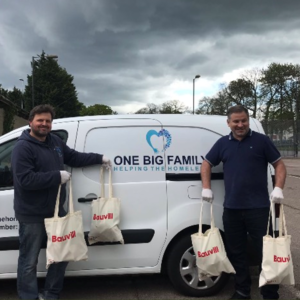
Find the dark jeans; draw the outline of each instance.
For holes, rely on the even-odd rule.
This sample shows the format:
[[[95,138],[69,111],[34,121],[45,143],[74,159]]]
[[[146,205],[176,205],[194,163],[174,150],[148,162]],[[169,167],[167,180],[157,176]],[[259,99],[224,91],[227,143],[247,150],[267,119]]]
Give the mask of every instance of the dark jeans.
[[[235,279],[235,286],[236,290],[246,295],[250,295],[251,283],[251,279],[249,269],[247,250],[247,234],[248,232],[253,241],[254,247],[255,250],[260,262],[262,261],[263,236],[266,235],[269,212],[269,208],[252,209],[244,210],[226,209],[225,207],[223,215],[223,220],[225,235],[226,248],[227,254],[236,272]],[[278,299],[279,297],[278,293],[279,285],[267,285],[261,288],[261,293],[264,299]]]
[[[20,245],[17,276],[17,288],[20,299],[38,299],[37,269],[38,257],[42,245],[47,239],[44,223],[19,223],[19,237]],[[61,262],[63,263],[52,264],[48,270],[45,283],[43,297],[46,299],[59,299],[59,294],[63,287],[63,285],[65,270],[68,264],[67,262]]]

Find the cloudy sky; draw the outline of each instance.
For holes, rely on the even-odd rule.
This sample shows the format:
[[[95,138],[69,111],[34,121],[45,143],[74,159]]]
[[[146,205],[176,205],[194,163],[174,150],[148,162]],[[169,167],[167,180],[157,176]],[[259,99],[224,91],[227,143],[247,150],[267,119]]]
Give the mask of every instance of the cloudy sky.
[[[238,77],[244,70],[266,67],[270,62],[289,63],[300,63],[300,0],[214,0],[50,0],[1,0],[0,5],[0,82],[5,89],[11,89],[15,86],[20,89],[25,89],[20,77],[27,82],[27,74],[31,73],[31,57],[40,54],[43,50],[48,54],[58,55],[58,63],[72,75],[78,92],[79,100],[88,106],[99,103],[109,105],[119,113],[132,113],[149,103],[159,104],[171,100],[179,100],[192,109],[193,79],[198,73],[202,77],[195,82],[195,101],[204,96],[210,96],[217,92],[220,85]]]

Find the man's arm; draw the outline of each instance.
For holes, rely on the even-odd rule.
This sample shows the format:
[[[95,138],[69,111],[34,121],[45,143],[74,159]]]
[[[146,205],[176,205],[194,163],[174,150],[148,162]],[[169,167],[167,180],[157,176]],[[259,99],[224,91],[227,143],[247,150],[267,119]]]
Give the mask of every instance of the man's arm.
[[[204,160],[201,167],[201,172],[202,188],[205,189],[211,189],[211,168],[212,168],[210,164],[205,160]]]
[[[85,167],[90,165],[101,164],[103,163],[103,156],[102,154],[92,153],[87,153],[79,152],[75,150],[70,148],[65,144],[63,145],[64,157],[64,163],[71,167]]]
[[[202,164],[201,171],[202,187],[202,191],[201,196],[203,201],[212,202],[214,198],[213,193],[211,189],[211,166],[208,162],[204,160]]]
[[[280,160],[274,163],[273,166],[275,170],[275,187],[278,187],[282,189],[284,188],[285,181],[286,179],[286,169],[285,165],[282,160],[281,158]]]
[[[275,170],[275,185],[274,189],[270,195],[270,198],[273,203],[282,203],[282,202],[284,199],[283,192],[282,190],[284,186],[286,177],[286,168],[282,160],[280,158],[280,160],[274,163],[273,166]]]

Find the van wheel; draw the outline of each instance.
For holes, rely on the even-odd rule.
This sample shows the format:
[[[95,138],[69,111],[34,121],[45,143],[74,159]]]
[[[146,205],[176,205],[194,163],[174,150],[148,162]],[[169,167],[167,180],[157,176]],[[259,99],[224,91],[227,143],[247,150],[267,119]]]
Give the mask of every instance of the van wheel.
[[[183,237],[177,241],[170,251],[167,261],[167,272],[170,280],[175,288],[181,293],[188,296],[197,297],[204,297],[213,295],[219,292],[223,288],[227,281],[229,277],[228,273],[223,273],[219,276],[213,277],[207,277],[205,280],[201,281],[198,280],[198,274],[196,264],[196,257],[192,246],[191,239],[190,235]]]

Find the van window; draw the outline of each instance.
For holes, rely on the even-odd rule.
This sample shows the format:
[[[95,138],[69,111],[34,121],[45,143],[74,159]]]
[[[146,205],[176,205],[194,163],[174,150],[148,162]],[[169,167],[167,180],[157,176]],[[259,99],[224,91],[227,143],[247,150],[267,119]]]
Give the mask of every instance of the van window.
[[[11,156],[13,148],[17,140],[18,139],[15,139],[0,145],[0,188],[1,190],[13,187],[13,182],[11,168]]]
[[[68,132],[64,130],[55,130],[51,131],[51,133],[56,135],[62,139],[65,143],[67,142],[68,134]]]

